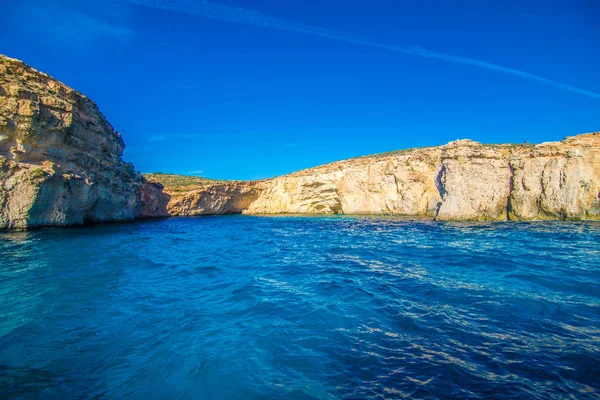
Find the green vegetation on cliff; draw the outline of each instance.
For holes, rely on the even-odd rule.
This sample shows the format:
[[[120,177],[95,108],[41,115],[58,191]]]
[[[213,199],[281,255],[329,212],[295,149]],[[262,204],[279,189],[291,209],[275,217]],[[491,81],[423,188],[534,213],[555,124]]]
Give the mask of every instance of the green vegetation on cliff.
[[[229,181],[211,179],[195,176],[179,175],[156,172],[154,173],[142,174],[148,181],[159,183],[173,191],[186,191],[191,189],[189,188],[207,188],[217,184],[228,182]]]

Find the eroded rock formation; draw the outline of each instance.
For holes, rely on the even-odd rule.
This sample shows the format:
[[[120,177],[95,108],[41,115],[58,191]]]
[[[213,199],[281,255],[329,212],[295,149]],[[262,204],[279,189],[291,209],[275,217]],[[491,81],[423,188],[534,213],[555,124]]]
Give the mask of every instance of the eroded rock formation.
[[[125,143],[90,99],[49,76],[13,59],[0,55],[0,229],[74,225],[90,222],[123,221],[139,218],[172,215],[242,214],[378,214],[433,218],[437,220],[469,220],[600,219],[600,133],[573,136],[562,141],[535,145],[485,145],[467,140],[455,141],[443,146],[401,151],[341,161],[271,179],[258,181],[216,181],[199,178],[159,174],[149,175],[147,180],[121,159]]]
[[[163,195],[156,197],[156,186],[146,181],[130,164],[120,159],[124,148],[124,141],[100,112],[95,103],[83,95],[44,73],[38,71],[17,60],[0,55],[0,229],[74,225],[92,222],[132,220],[137,217],[166,214],[166,201]]]
[[[172,198],[167,208],[172,215],[226,214],[241,212],[251,214],[377,214],[435,218],[440,221],[481,220],[600,219],[600,132],[570,137],[563,141],[533,145],[484,145],[468,140],[455,141],[444,146],[402,151],[341,161],[267,180],[246,182],[238,181],[214,181],[165,175],[150,175],[149,180],[162,182]]]

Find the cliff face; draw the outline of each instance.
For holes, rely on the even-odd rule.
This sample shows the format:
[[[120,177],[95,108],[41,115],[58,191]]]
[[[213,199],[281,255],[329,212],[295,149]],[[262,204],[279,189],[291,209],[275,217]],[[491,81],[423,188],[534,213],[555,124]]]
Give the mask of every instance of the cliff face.
[[[536,145],[485,145],[467,140],[456,141],[440,147],[410,150],[342,161],[267,180],[250,182],[232,181],[211,181],[200,178],[180,177],[169,175],[150,175],[148,180],[162,182],[165,186],[165,192],[172,196],[167,208],[172,215],[225,214],[229,213],[268,214],[296,213],[307,214],[379,214],[434,218],[438,220],[508,220],[557,219],[600,219],[600,132],[567,138],[563,141]]]
[[[86,222],[123,221],[145,216],[149,209],[152,215],[166,214],[166,202],[163,196],[155,198],[150,195],[158,189],[135,171],[133,165],[122,161],[121,157],[124,146],[123,140],[99,111],[95,103],[81,94],[47,75],[34,69],[19,61],[0,55],[0,229],[45,226],[77,225]]]
[[[149,175],[147,180],[121,159],[124,142],[91,100],[60,82],[18,61],[0,55],[0,229],[74,225],[90,222],[121,221],[154,216],[246,213],[251,214],[375,214],[429,217],[438,220],[467,220],[600,219],[600,133],[575,136],[562,141],[531,146],[509,145],[484,145],[468,140],[455,141],[444,146],[402,151],[341,161],[267,180],[249,182],[239,181],[215,181],[199,178],[159,174]]]

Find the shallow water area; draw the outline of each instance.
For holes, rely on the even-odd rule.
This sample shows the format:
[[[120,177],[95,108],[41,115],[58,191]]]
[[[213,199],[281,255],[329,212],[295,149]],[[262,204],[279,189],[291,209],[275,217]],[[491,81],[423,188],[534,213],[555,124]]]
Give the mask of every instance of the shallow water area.
[[[45,229],[28,232],[0,233],[0,392],[3,398],[190,399],[254,398],[258,399],[441,398],[474,399],[493,398],[534,399],[561,398],[600,399],[600,222],[442,223],[375,217],[281,217],[228,216],[222,217],[180,218],[64,229]]]

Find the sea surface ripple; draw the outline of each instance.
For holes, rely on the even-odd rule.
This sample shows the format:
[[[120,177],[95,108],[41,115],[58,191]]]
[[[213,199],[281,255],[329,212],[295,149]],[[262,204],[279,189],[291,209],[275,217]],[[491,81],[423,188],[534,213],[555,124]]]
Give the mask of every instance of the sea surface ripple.
[[[368,398],[529,399],[600,399],[600,224],[589,222],[484,223],[457,224],[370,217],[228,217],[179,218],[68,229],[48,229],[0,234],[0,394],[4,399],[363,399]]]

